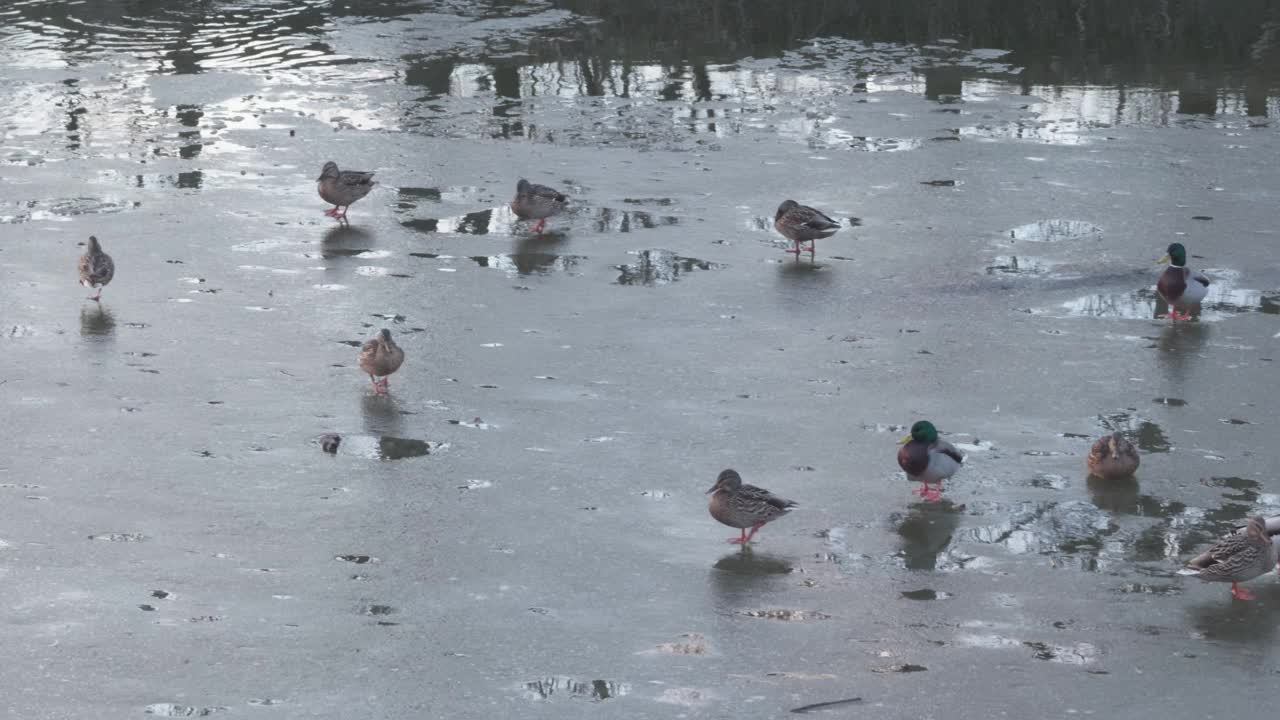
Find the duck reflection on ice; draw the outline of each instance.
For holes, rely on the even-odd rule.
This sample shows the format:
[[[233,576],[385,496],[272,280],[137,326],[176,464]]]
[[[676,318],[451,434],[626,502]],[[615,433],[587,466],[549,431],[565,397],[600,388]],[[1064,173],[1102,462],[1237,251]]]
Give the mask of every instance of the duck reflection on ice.
[[[938,568],[940,555],[949,549],[964,506],[958,506],[946,499],[915,503],[910,506],[907,514],[895,528],[903,540],[899,555],[904,558],[906,568],[913,570],[934,570]]]
[[[363,420],[363,425],[366,432],[373,435],[398,435],[402,419],[401,406],[392,394],[374,394],[366,392],[362,394],[361,405]]]
[[[83,306],[80,313],[81,335],[88,338],[107,338],[113,336],[116,323],[112,312],[100,303],[95,303],[93,307]]]
[[[1168,376],[1168,380],[1176,384],[1182,384],[1186,379],[1186,373],[1200,356],[1212,331],[1211,325],[1199,322],[1190,322],[1180,321],[1171,323],[1163,328],[1156,344],[1157,360],[1160,367]]]
[[[755,551],[749,544],[745,544],[737,551],[729,553],[720,558],[713,566],[716,570],[741,576],[759,576],[789,574],[794,570],[790,560],[773,554]]]
[[[1192,593],[1212,595],[1216,601],[1188,607],[1187,614],[1192,626],[1208,640],[1246,645],[1269,646],[1275,639],[1276,629],[1280,624],[1280,588],[1271,582],[1260,582],[1255,591],[1255,602],[1223,602],[1219,593],[1221,587],[1206,583],[1204,588],[1199,587],[1199,580],[1187,586],[1188,594]]]
[[[321,257],[326,260],[338,257],[350,257],[368,251],[374,238],[372,233],[365,229],[342,224],[338,224],[330,227],[324,234],[321,241]]]
[[[750,545],[743,545],[740,549],[722,556],[714,565],[710,575],[710,587],[718,606],[728,609],[736,609],[744,597],[757,597],[762,590],[768,589],[794,570],[791,559],[769,553],[755,551]]]

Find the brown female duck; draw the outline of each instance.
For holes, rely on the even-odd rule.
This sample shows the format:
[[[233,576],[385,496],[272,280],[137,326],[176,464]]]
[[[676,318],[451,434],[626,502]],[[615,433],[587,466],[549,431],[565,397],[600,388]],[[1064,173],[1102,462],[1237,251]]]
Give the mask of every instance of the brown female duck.
[[[78,265],[79,283],[83,286],[97,289],[96,294],[88,298],[100,302],[101,290],[112,280],[114,273],[114,263],[111,257],[103,251],[96,237],[90,235],[86,252],[79,258]]]
[[[363,344],[359,358],[359,365],[370,377],[376,394],[387,392],[388,384],[387,376],[397,371],[403,363],[405,356],[403,350],[396,345],[388,329],[382,329],[376,336]]]
[[[729,538],[728,543],[747,544],[757,531],[766,524],[790,512],[790,508],[798,506],[795,502],[775,495],[764,489],[743,483],[739,474],[730,468],[720,473],[713,487],[707,491],[711,496],[708,509],[713,518],[725,525],[742,529],[738,538]],[[748,535],[746,528],[752,529]]]
[[[568,197],[556,190],[547,186],[531,183],[524,179],[520,179],[517,186],[517,194],[510,204],[513,213],[521,220],[537,219],[538,223],[533,228],[533,232],[540,232],[545,225],[547,219],[560,213],[567,207]]]
[[[793,200],[787,199],[779,206],[775,215],[775,229],[785,237],[795,243],[794,249],[788,252],[794,252],[798,260],[801,250],[801,242],[809,242],[808,249],[812,259],[815,253],[815,240],[829,237],[839,229],[840,223],[812,207],[801,205]]]
[[[326,202],[334,204],[334,208],[325,210],[325,214],[345,222],[347,209],[355,202],[366,196],[376,184],[373,180],[374,172],[340,170],[335,162],[330,161],[325,163],[317,182],[318,193]]]
[[[1217,542],[1205,552],[1188,562],[1187,568],[1198,571],[1198,576],[1204,581],[1230,582],[1233,597],[1242,600],[1252,600],[1254,595],[1237,584],[1253,579],[1273,569],[1277,563],[1277,550],[1272,538],[1268,536],[1266,519],[1262,517],[1254,517],[1249,519],[1244,532],[1237,532]]]
[[[1101,478],[1116,479],[1132,476],[1140,464],[1139,451],[1121,433],[1117,432],[1097,440],[1092,446],[1087,458],[1087,466],[1091,474]]]

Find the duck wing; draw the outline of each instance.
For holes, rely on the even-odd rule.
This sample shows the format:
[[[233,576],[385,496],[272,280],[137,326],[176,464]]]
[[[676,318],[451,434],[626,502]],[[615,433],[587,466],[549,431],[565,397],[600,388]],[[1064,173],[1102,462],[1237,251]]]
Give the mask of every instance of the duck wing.
[[[798,506],[795,502],[776,495],[762,488],[744,484],[739,489],[734,495],[734,503],[741,512],[764,519],[772,519],[788,512],[790,508]]]
[[[388,341],[388,352],[381,357],[381,369],[385,371],[385,374],[390,374],[396,372],[403,363],[405,358],[404,351],[392,341]]]
[[[79,258],[78,270],[81,283],[104,285],[108,283],[114,274],[114,264],[110,256],[104,253],[86,253]]]
[[[349,187],[367,186],[373,184],[374,172],[344,170],[340,172],[336,181],[340,186]]]
[[[81,284],[90,281],[92,274],[92,257],[88,254],[83,254],[78,259],[78,273]]]
[[[1202,577],[1208,579],[1228,579],[1240,577],[1259,565],[1265,552],[1271,547],[1270,540],[1254,538],[1247,535],[1233,534],[1219,541],[1207,551],[1208,561],[1206,565],[1200,568]]]
[[[954,460],[958,463],[962,464],[964,460],[964,456],[957,448],[947,441],[939,439],[932,446],[932,450],[946,455]]]
[[[1197,282],[1206,287],[1210,286],[1210,279],[1202,273],[1194,272],[1190,274],[1191,280]]]
[[[820,211],[808,206],[798,206],[784,215],[784,223],[797,227],[801,227],[812,230],[821,231],[839,228],[840,224]]]
[[[379,344],[376,338],[367,341],[363,343],[359,357],[359,366],[367,372],[372,372],[372,368],[376,366]]]
[[[526,193],[530,196],[551,200],[557,202],[564,202],[568,199],[564,194],[550,187],[543,185],[530,183],[526,189]]]
[[[111,257],[105,253],[100,253],[94,257],[93,268],[93,277],[94,281],[104,285],[110,282],[114,274],[114,263]]]

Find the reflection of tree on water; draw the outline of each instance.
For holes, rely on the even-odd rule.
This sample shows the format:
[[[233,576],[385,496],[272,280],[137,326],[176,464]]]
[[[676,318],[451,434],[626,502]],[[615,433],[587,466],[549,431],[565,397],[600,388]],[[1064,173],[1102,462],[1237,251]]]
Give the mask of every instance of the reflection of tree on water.
[[[940,3],[935,0],[871,0],[855,3],[779,3],[768,0],[559,0],[558,6],[603,19],[583,42],[583,51],[653,59],[673,64],[692,58],[722,63],[746,56],[769,57],[817,36],[841,36],[881,42],[928,43],[940,38],[966,38],[971,47],[1014,49],[1027,84],[1138,83],[1182,88],[1188,104],[1198,107],[1215,95],[1213,77],[1229,66],[1244,67],[1268,81],[1245,86],[1273,86],[1280,77],[1280,39],[1266,31],[1265,20],[1280,21],[1280,9],[1268,0],[1249,0],[1224,6],[1189,0],[1112,0],[1086,3],[1075,0],[1050,0],[1029,4],[1021,0],[972,0],[962,3]],[[948,93],[945,82],[939,83],[939,93]],[[1181,72],[1186,67],[1197,68],[1197,74]]]
[[[1266,21],[1280,22],[1280,9],[1270,0],[1205,3],[1198,0],[1112,0],[1086,3],[1079,0],[1046,0],[1029,5],[1022,0],[970,0],[964,3],[940,3],[933,0],[866,0],[856,3],[782,3],[766,0],[560,0],[554,5],[600,21],[558,28],[553,41],[540,34],[514,33],[511,39],[476,44],[474,61],[520,49],[540,62],[571,62],[583,80],[582,94],[630,96],[626,86],[607,89],[614,65],[625,69],[638,60],[688,72],[695,101],[711,98],[706,65],[732,62],[744,57],[771,57],[817,36],[844,37],[891,43],[930,43],[942,38],[965,38],[971,47],[1015,50],[1025,84],[1147,84],[1177,89],[1180,104],[1194,112],[1215,112],[1220,78],[1228,69],[1241,68],[1250,114],[1264,114],[1267,95],[1280,79],[1280,39]],[[102,35],[114,46],[150,57],[159,52],[172,72],[198,72],[237,61],[258,65],[273,52],[289,64],[353,62],[335,54],[323,40],[337,18],[411,18],[423,11],[422,4],[408,0],[335,4],[208,2],[176,5],[166,0],[103,0],[81,4],[45,3],[16,5],[12,22],[30,29],[51,28],[75,46],[91,45]],[[404,82],[447,94],[454,64],[424,57],[411,61]],[[450,8],[475,20],[528,14],[524,3],[490,0]],[[492,86],[501,98],[520,98],[513,63],[496,58]],[[935,76],[930,95],[954,95],[954,82]],[[448,54],[468,63],[466,47],[453,47]],[[149,19],[144,32],[129,32],[137,17]],[[201,50],[211,44],[220,50],[215,55]]]
[[[699,259],[679,256],[667,250],[653,249],[636,252],[637,263],[614,266],[620,273],[616,283],[623,285],[641,285],[650,286],[661,285],[678,280],[681,275],[698,270],[719,269],[720,265]]]
[[[1114,412],[1098,416],[1099,426],[1107,433],[1122,432],[1143,451],[1150,453],[1154,452],[1159,453],[1169,452],[1170,446],[1168,439],[1161,427],[1155,423],[1129,412]]]
[[[631,684],[623,682],[599,679],[589,681],[555,676],[524,683],[525,693],[533,698],[543,700],[551,698],[557,694],[601,700],[628,695],[631,691]]]
[[[1158,497],[1139,495],[1137,482],[1116,482],[1092,478],[1087,481],[1092,502],[1045,502],[998,508],[1001,513],[957,534],[956,545],[963,547],[963,543],[998,544],[1014,555],[1033,553],[1053,557],[1056,565],[1088,571],[1106,570],[1122,562],[1178,562],[1190,553],[1234,530],[1234,524],[1249,514],[1251,506],[1236,502],[1225,502],[1209,511]],[[1138,529],[1128,529],[1145,520],[1154,520]],[[1120,515],[1134,516],[1121,524]]]
[[[1280,21],[1280,8],[1268,0],[1212,4],[1187,0],[1047,0],[1028,6],[1018,0],[972,0],[963,4],[915,0],[870,0],[856,4],[665,0],[562,0],[553,4],[577,14],[553,20],[524,2],[483,1],[451,4],[457,24],[475,26],[466,37],[421,53],[398,56],[400,83],[423,91],[394,122],[430,131],[599,145],[600,141],[683,148],[701,135],[737,134],[777,108],[777,99],[855,93],[857,77],[898,73],[910,89],[938,102],[954,102],[974,92],[1021,92],[1046,98],[1030,118],[959,128],[959,135],[1027,138],[1058,143],[1078,141],[1080,127],[1095,124],[1166,124],[1180,121],[1175,113],[1280,115],[1280,35],[1266,21]],[[403,19],[405,37],[415,37],[429,21],[430,4],[404,0],[353,3],[219,2],[176,4],[159,0],[104,0],[91,3],[18,4],[0,36],[20,35],[16,45],[56,53],[61,61],[80,66],[108,51],[138,58],[137,73],[196,74],[225,68],[254,74],[269,69],[331,84],[360,81],[365,68],[343,71],[340,67],[371,61],[338,55],[329,36],[348,19]],[[92,95],[72,82],[47,99],[66,118],[65,151],[79,153],[88,137],[103,143],[110,113],[133,143],[164,156],[197,157],[216,144],[221,107],[179,107],[177,137],[157,141],[155,123],[133,123],[133,113],[104,111]],[[836,125],[819,130],[803,122],[784,131],[821,147],[900,150],[918,147],[922,138],[862,137]],[[608,107],[575,107],[580,122],[530,122],[527,99],[609,97],[632,101]],[[457,112],[439,99],[460,96],[487,98],[488,112]],[[1004,48],[1014,52],[999,69],[988,68],[982,48]],[[179,188],[200,189],[205,178],[197,171],[176,176]],[[771,59],[756,67],[743,59],[784,56],[789,71],[781,74]],[[264,109],[246,96],[237,112]],[[114,109],[137,102],[117,97]]]
[[[1052,557],[1057,565],[1089,571],[1103,571],[1122,563],[1158,563],[1162,569],[1186,559],[1191,554],[1231,532],[1253,511],[1262,486],[1256,481],[1237,477],[1214,477],[1202,481],[1206,486],[1223,488],[1221,504],[1208,509],[1190,506],[1180,501],[1141,494],[1137,479],[1107,480],[1090,476],[1086,481],[1091,503],[1075,501],[1007,504],[990,502],[974,507],[982,521],[958,532],[951,552],[962,552],[965,543],[999,545],[1012,555],[1035,553]],[[910,527],[913,535],[921,535],[929,527],[921,518]],[[934,543],[917,542],[933,552],[938,543],[935,532]]]
[[[1280,304],[1275,296],[1264,295],[1260,290],[1238,287],[1239,272],[1227,270],[1209,270],[1212,282],[1207,295],[1193,315],[1203,321],[1218,321],[1239,313],[1258,312],[1273,314],[1280,312]],[[1125,293],[1104,293],[1085,296],[1062,304],[1067,313],[1074,316],[1132,319],[1165,319],[1169,309],[1167,303],[1154,289],[1155,279],[1153,274],[1151,286]],[[1196,324],[1179,321],[1176,325],[1181,327]]]

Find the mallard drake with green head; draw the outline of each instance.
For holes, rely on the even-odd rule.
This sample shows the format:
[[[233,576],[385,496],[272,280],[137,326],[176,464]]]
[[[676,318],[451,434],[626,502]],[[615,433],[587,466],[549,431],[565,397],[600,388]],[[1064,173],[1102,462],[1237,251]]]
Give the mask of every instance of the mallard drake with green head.
[[[832,236],[841,226],[838,222],[821,212],[811,207],[802,205],[793,200],[787,199],[779,206],[775,215],[775,230],[796,244],[792,251],[799,258],[802,242],[809,242],[808,249],[812,259],[815,253],[815,240]]]
[[[909,480],[923,482],[923,488],[912,491],[927,500],[936,500],[940,498],[941,483],[955,474],[963,463],[964,457],[957,448],[948,442],[940,439],[934,425],[928,421],[918,421],[912,425],[910,433],[900,440],[897,461]],[[934,490],[929,487],[931,483],[938,483],[938,489]]]
[[[1214,544],[1208,550],[1187,563],[1189,569],[1196,570],[1202,580],[1214,582],[1230,582],[1232,596],[1241,600],[1254,600],[1253,594],[1239,587],[1239,583],[1253,579],[1273,569],[1277,563],[1277,550],[1272,538],[1268,536],[1266,520],[1262,517],[1254,517],[1249,520],[1244,532],[1230,535]]]
[[[1191,313],[1207,295],[1210,282],[1209,278],[1201,273],[1194,272],[1187,267],[1187,252],[1181,243],[1171,243],[1167,249],[1167,253],[1159,262],[1169,264],[1160,276],[1157,283],[1157,291],[1170,307],[1169,317],[1174,320],[1188,320],[1192,318]]]
[[[376,394],[387,392],[388,384],[387,376],[397,371],[403,363],[405,358],[403,350],[392,340],[390,330],[382,329],[376,336],[363,344],[359,357],[359,367],[370,376]]]
[[[736,544],[747,544],[757,531],[766,524],[788,513],[797,503],[773,494],[765,489],[743,483],[740,474],[730,468],[720,473],[715,483],[708,492],[711,496],[709,503],[709,511],[713,518],[725,525],[742,530],[738,538],[730,538],[728,542]],[[745,528],[750,528],[749,535]]]
[[[519,179],[517,186],[517,194],[510,204],[513,213],[521,220],[539,220],[532,230],[539,233],[545,225],[547,219],[560,213],[567,207],[568,197],[556,190],[547,186],[531,183],[525,179]]]
[[[1093,444],[1087,458],[1087,466],[1091,474],[1101,478],[1117,479],[1131,476],[1138,468],[1140,461],[1137,449],[1121,433],[1117,432],[1099,439]]]
[[[345,222],[346,212],[350,205],[366,196],[376,184],[373,180],[374,172],[340,170],[335,162],[329,161],[324,164],[317,182],[318,193],[326,202],[334,204],[334,208],[325,210],[325,214]]]
[[[90,236],[87,245],[87,251],[78,259],[78,267],[79,283],[83,286],[97,289],[96,293],[88,298],[100,302],[101,290],[112,280],[114,273],[114,263],[111,257],[103,251],[96,236]]]

